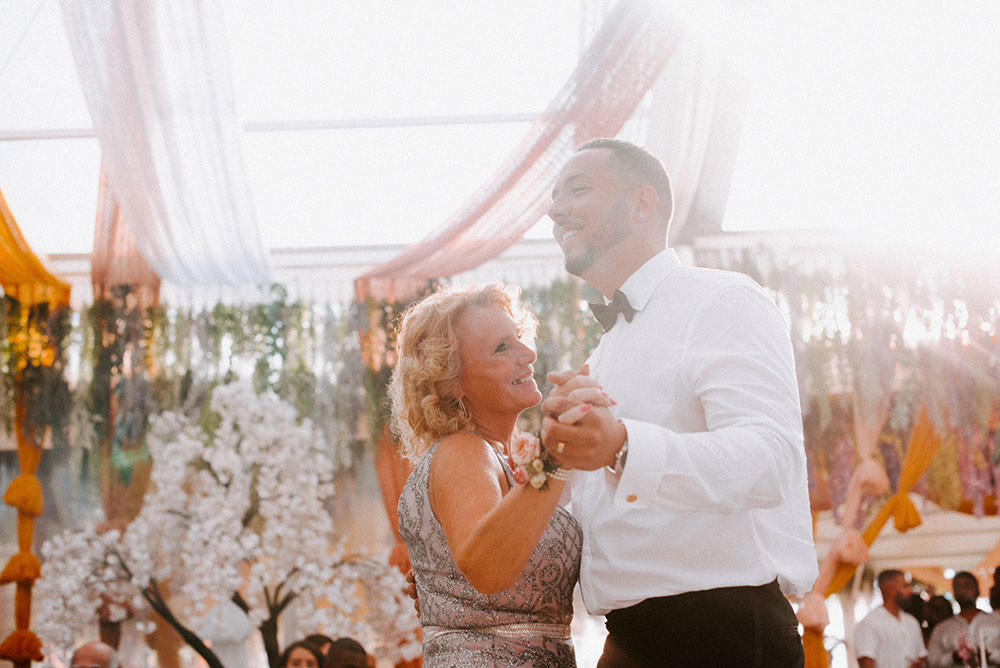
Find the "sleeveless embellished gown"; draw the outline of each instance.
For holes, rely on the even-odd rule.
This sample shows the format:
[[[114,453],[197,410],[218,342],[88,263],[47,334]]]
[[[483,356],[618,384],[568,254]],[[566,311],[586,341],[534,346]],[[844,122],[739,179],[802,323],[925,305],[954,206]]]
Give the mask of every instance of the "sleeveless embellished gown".
[[[429,470],[436,444],[424,454],[404,486],[398,504],[399,532],[408,549],[417,585],[423,634],[424,668],[485,667],[573,668],[577,665],[568,630],[572,615],[572,593],[579,574],[582,532],[573,516],[560,506],[556,508],[539,542],[516,582],[506,590],[490,595],[482,594],[472,586],[455,565],[442,528],[431,508],[428,493]],[[509,484],[514,487],[510,465],[497,453]]]

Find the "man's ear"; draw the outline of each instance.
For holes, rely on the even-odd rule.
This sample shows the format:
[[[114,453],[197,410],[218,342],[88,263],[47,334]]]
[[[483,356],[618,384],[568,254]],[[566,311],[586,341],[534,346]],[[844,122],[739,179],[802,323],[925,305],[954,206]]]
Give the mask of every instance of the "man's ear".
[[[656,209],[659,202],[658,194],[653,186],[649,185],[635,187],[630,193],[629,200],[630,212],[634,220],[642,222],[651,221],[656,218]]]

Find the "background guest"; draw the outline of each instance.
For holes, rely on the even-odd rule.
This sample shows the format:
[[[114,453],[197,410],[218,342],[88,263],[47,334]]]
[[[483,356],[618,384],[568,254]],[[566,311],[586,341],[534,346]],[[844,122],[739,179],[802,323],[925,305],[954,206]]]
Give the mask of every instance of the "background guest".
[[[975,635],[972,625],[977,616],[982,612],[975,606],[980,592],[977,578],[971,572],[961,571],[953,576],[952,585],[954,597],[960,608],[958,613],[937,624],[931,634],[928,644],[928,661],[930,668],[947,668],[956,664],[961,665],[965,659],[963,655],[969,647],[973,647]]]
[[[321,668],[324,664],[324,658],[322,654],[311,645],[303,641],[297,641],[286,647],[279,660],[279,668]]]
[[[353,639],[344,637],[332,642],[327,653],[323,668],[367,668],[369,664],[369,657],[362,645]]]
[[[901,606],[910,599],[913,587],[900,570],[888,569],[878,575],[878,585],[884,604],[873,610],[858,624],[855,634],[855,645],[859,668],[918,668],[925,665],[927,652],[924,644],[920,625],[916,618],[903,610]]]
[[[70,668],[119,668],[119,663],[117,653],[111,646],[101,642],[88,642],[76,649],[73,654],[70,660]]]

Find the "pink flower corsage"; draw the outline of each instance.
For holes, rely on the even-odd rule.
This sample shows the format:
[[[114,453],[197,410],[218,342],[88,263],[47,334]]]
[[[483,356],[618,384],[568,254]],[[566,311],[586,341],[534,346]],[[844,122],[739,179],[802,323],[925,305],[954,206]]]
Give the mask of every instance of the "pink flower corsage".
[[[568,470],[561,468],[549,459],[548,454],[542,446],[539,437],[530,433],[519,433],[511,445],[508,460],[512,470],[514,482],[520,485],[530,483],[534,488],[544,491],[548,489],[548,478],[552,476],[565,481],[568,477]]]

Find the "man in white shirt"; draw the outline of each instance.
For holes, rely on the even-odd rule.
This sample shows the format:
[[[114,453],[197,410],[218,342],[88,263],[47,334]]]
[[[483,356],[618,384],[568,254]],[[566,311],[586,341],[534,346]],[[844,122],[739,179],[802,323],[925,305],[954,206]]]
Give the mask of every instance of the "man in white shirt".
[[[979,594],[979,586],[977,578],[970,572],[960,571],[952,578],[952,587],[955,600],[958,604],[961,612],[937,624],[932,631],[928,644],[928,665],[932,668],[945,668],[963,664],[963,653],[967,653],[970,649],[974,652],[978,651],[977,619],[986,614],[977,608],[976,604]]]
[[[549,214],[569,272],[585,279],[610,301],[599,315],[607,330],[589,361],[590,372],[552,374],[556,387],[544,403],[543,441],[563,466],[578,469],[571,482],[572,508],[584,531],[580,586],[589,611],[606,615],[609,634],[599,668],[626,666],[802,666],[803,652],[793,612],[783,594],[807,593],[818,569],[811,531],[799,397],[787,324],[774,304],[752,280],[740,274],[682,266],[665,241],[673,204],[668,176],[655,156],[625,141],[602,139],[584,144],[563,168],[555,185]],[[574,425],[560,424],[554,417],[577,404],[568,393],[596,382],[618,403],[611,410],[596,406]]]
[[[884,604],[871,611],[857,626],[855,632],[855,647],[859,668],[921,668],[926,665],[926,650],[919,621],[901,609],[901,605],[912,592],[912,587],[900,570],[890,569],[880,573],[877,580]]]

